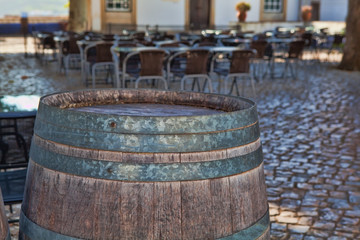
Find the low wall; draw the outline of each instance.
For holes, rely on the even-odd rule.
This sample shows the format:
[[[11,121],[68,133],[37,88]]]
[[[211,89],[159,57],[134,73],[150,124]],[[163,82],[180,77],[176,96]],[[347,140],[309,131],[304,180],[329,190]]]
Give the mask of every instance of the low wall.
[[[65,25],[67,24],[58,22],[56,23],[32,23],[28,24],[28,33],[30,34],[34,31],[51,32],[63,30],[65,30]],[[21,34],[21,24],[19,23],[0,23],[0,35],[17,35]]]

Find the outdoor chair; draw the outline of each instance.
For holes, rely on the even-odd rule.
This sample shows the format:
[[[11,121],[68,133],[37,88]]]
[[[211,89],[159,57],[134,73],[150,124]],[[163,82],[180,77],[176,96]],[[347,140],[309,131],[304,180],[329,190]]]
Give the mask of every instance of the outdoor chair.
[[[117,85],[117,87],[121,87],[126,88],[126,79],[136,79],[139,74],[140,58],[139,53],[137,52],[133,53],[125,52],[121,52],[119,53],[114,50],[114,47],[134,48],[136,47],[143,46],[138,43],[132,42],[120,42],[116,45],[112,47],[111,46],[111,51],[113,58],[115,70],[115,74]]]
[[[224,84],[225,84],[224,90],[226,94],[231,95],[235,87],[236,95],[240,96],[238,85],[238,80],[242,78],[242,95],[244,95],[245,83],[246,79],[250,80],[254,97],[256,97],[256,94],[254,80],[251,74],[250,69],[250,60],[256,55],[256,51],[250,50],[234,50],[232,54],[230,61],[230,65],[228,69],[220,68],[215,68],[214,71],[217,74],[221,76],[225,76]],[[230,91],[228,86],[230,85]]]
[[[110,83],[114,84],[113,78],[114,72],[114,64],[112,54],[110,50],[112,46],[112,42],[98,42],[100,43],[91,44],[85,48],[84,53],[86,58],[85,62],[86,66],[86,86],[88,86],[87,81],[87,75],[91,73],[92,87],[95,88],[96,82],[96,74],[97,70],[100,72],[105,72],[106,76],[104,82],[105,83]],[[111,77],[111,82],[110,80]]]
[[[213,92],[212,83],[211,79],[208,75],[208,70],[209,51],[202,49],[191,49],[186,52],[186,65],[185,72],[181,80],[181,90],[185,90],[185,84],[187,80],[192,79],[192,85],[191,90],[193,91],[195,88],[195,83],[198,90],[204,92],[207,84],[208,86],[209,93]],[[199,79],[204,79],[202,88],[200,85]]]
[[[335,34],[331,37],[328,52],[328,61],[332,61],[337,60],[337,59],[335,54],[337,54],[337,55],[343,52],[343,45],[344,35],[339,34]],[[333,58],[330,58],[331,57]]]
[[[65,76],[68,73],[69,69],[74,68],[80,68],[81,60],[80,50],[78,44],[77,46],[77,42],[78,38],[71,36],[70,38],[62,43],[62,53],[63,59],[62,59],[64,66]]]
[[[148,50],[140,51],[139,55],[140,55],[141,68],[140,72],[140,76],[136,79],[135,84],[135,88],[138,88],[139,86],[140,81],[145,80],[153,80],[153,85],[155,85],[155,80],[160,80],[163,82],[165,90],[166,89],[168,89],[167,82],[163,75],[163,63],[166,56],[166,52],[163,50],[158,49],[160,50]]]
[[[269,57],[265,55],[266,49],[268,44],[266,40],[258,40],[256,41],[252,41],[250,45],[250,48],[256,50],[256,55],[250,60],[254,63],[253,66],[253,75],[256,80],[257,80],[261,79],[264,74],[265,69],[265,61],[270,61],[270,57]]]
[[[304,40],[296,40],[289,43],[289,49],[286,55],[282,57],[281,58],[286,61],[285,62],[284,70],[282,74],[282,78],[286,77],[287,69],[290,68],[290,72],[293,79],[297,79],[297,74],[298,64],[301,59],[302,53],[304,48],[305,42]]]
[[[57,49],[56,44],[54,40],[54,36],[51,32],[51,34],[45,34],[44,38],[41,39],[41,59],[40,57],[41,63],[47,63],[52,60],[56,58],[55,57]],[[50,58],[49,54],[52,55],[52,58]]]
[[[316,40],[311,32],[306,32],[301,34],[301,39],[304,40],[304,51],[303,49],[304,54],[308,60],[317,59],[318,59],[317,52],[316,44]]]
[[[181,79],[184,75],[185,74],[186,62],[186,51],[180,51],[175,53],[174,53],[169,56],[166,62],[166,77],[168,85],[169,86],[170,86],[171,78],[174,82],[175,81],[177,77]]]
[[[27,171],[27,165],[20,165],[8,167],[0,166],[0,188],[3,197],[4,205],[9,205],[11,214],[13,212],[12,204],[20,204],[23,200],[23,196],[25,188],[25,184]],[[16,222],[20,219],[9,220],[9,223]]]

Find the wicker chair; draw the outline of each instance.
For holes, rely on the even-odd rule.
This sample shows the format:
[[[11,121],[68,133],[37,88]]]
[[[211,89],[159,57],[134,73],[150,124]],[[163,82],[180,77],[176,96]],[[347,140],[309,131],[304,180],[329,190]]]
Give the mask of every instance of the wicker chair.
[[[191,79],[193,80],[191,91],[195,89],[195,84],[197,85],[198,91],[205,91],[205,88],[207,84],[208,86],[209,92],[213,92],[212,83],[212,82],[210,78],[207,73],[208,64],[209,56],[209,52],[208,50],[200,49],[191,49],[186,52],[186,66],[185,73],[181,80],[181,90],[185,90],[185,86],[186,80]],[[204,78],[204,82],[202,87],[200,87],[200,84],[199,79],[200,79]]]
[[[143,80],[149,80],[147,79],[156,80],[161,80],[164,84],[164,88],[168,90],[167,82],[163,76],[163,64],[166,54],[167,53],[163,50],[158,49],[160,50],[150,50],[140,51],[139,55],[140,55],[141,68],[140,72],[140,76],[136,79],[135,84],[135,88],[139,88],[139,82]]]
[[[262,78],[264,74],[265,69],[265,63],[266,59],[269,63],[270,59],[271,58],[266,58],[265,53],[266,48],[268,43],[267,42],[266,40],[259,40],[255,41],[252,41],[250,45],[250,48],[256,50],[256,54],[254,58],[252,58],[253,66],[253,75],[256,80],[258,80]]]
[[[127,52],[120,52],[120,53],[114,50],[114,47],[134,48],[136,47],[143,46],[138,43],[132,42],[120,42],[115,46],[111,47],[111,51],[112,53],[115,66],[115,74],[117,83],[117,87],[126,87],[126,78],[129,77],[135,79],[139,74],[140,59],[139,54],[138,52],[131,53]]]
[[[231,95],[235,87],[237,97],[240,96],[240,92],[239,92],[237,80],[246,78],[250,79],[252,87],[254,97],[256,97],[255,87],[253,78],[250,72],[250,59],[255,56],[256,52],[252,50],[237,50],[232,52],[229,69],[214,69],[214,72],[220,75],[226,76],[224,81],[225,87],[225,93]],[[244,88],[245,82],[243,79],[242,95],[244,95]],[[230,90],[227,89],[230,84]]]
[[[290,72],[292,77],[295,79],[297,78],[297,73],[298,63],[301,59],[302,53],[305,45],[305,41],[303,40],[298,40],[290,42],[288,51],[287,56],[283,57],[284,61],[285,59],[285,64],[283,73],[282,74],[282,78],[286,77],[287,69],[290,68]],[[296,66],[293,68],[292,64]]]
[[[90,73],[91,71],[92,79],[92,87],[95,88],[96,80],[96,71],[99,70],[106,71],[106,74],[105,83],[109,83],[108,82],[110,76],[112,80],[111,83],[113,83],[114,64],[112,54],[110,50],[112,43],[110,42],[100,42],[93,44],[86,47],[84,51],[85,52],[86,62],[86,70],[87,68],[86,74]],[[86,87],[87,85],[87,75],[86,77]]]

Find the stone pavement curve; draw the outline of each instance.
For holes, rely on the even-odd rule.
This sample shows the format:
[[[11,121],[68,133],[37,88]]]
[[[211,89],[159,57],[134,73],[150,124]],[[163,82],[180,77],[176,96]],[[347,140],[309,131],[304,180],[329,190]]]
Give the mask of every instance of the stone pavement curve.
[[[257,96],[256,100],[259,114],[261,137],[263,146],[266,180],[271,219],[271,239],[302,239],[306,240],[319,239],[360,239],[360,72],[346,72],[337,70],[334,63],[319,63],[309,62],[300,67],[298,79],[272,79],[266,78],[256,82]],[[0,42],[0,94],[37,94],[42,95],[58,91],[86,88],[81,82],[79,74],[74,72],[67,77],[57,72],[55,63],[41,64],[33,57],[23,58],[22,38],[2,38]],[[11,224],[12,238],[17,239],[18,224]],[[250,88],[246,88],[244,93],[251,93]],[[34,53],[30,46],[29,52]]]

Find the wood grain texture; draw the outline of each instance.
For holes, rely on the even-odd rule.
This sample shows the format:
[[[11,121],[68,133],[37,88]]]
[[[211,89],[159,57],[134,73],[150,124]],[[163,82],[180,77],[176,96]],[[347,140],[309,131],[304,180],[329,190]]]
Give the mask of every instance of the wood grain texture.
[[[7,239],[7,238],[9,231],[8,221],[6,216],[4,207],[2,195],[1,191],[1,187],[0,189],[0,240],[4,240]]]
[[[263,174],[263,170],[262,165],[250,171],[237,175],[230,177],[231,206],[232,220],[232,228],[234,233],[239,231],[252,225],[265,214],[268,208],[266,197],[258,197],[262,194],[266,196],[265,182],[259,182],[261,174]]]
[[[182,227],[182,239],[213,239],[213,229],[212,202],[210,201],[211,197],[210,184],[210,180],[206,180],[202,181],[191,181],[181,182],[182,219],[181,217]]]
[[[181,239],[182,234],[181,229],[181,197],[180,182],[168,182],[166,183],[155,183],[154,204],[155,207],[154,212],[154,239],[172,239],[174,240]]]

